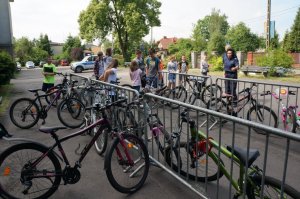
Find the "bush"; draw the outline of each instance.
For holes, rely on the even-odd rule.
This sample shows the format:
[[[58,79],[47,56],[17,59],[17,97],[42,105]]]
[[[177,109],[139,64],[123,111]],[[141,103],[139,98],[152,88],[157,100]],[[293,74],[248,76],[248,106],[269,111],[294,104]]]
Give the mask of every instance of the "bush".
[[[13,60],[11,56],[6,52],[4,51],[0,51],[0,85],[1,85],[9,84],[11,77],[12,79],[16,70],[16,65]]]
[[[124,66],[124,59],[122,55],[118,54],[114,54],[113,57],[113,58],[118,60],[119,64],[119,66]]]
[[[211,71],[222,71],[224,70],[223,66],[223,62],[222,57],[218,56],[214,56],[210,57],[208,62],[210,66],[209,69]]]
[[[257,65],[260,66],[266,66],[270,67],[270,74],[271,76],[275,76],[276,74],[276,69],[275,67],[291,68],[293,63],[293,59],[289,54],[285,52],[281,49],[278,49],[274,50],[267,52],[264,56],[258,57],[257,61]]]

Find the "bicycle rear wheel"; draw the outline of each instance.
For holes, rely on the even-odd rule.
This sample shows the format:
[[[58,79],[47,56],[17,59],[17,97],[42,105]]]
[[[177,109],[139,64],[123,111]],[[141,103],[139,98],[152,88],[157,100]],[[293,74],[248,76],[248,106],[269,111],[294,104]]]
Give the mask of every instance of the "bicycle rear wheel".
[[[37,159],[42,157],[48,150],[47,148],[37,144],[31,143],[21,143],[13,146],[4,151],[0,156],[0,171],[1,175],[0,180],[0,196],[3,198],[31,198],[42,199],[50,197],[57,189],[60,184],[61,178],[62,173],[60,164],[58,160],[55,155],[51,152],[41,159],[38,164],[34,166],[32,165]]]
[[[296,120],[296,115],[293,109],[289,108],[287,108],[284,114],[285,121],[284,124],[284,129],[289,132],[296,133],[296,129],[297,125]]]
[[[172,147],[168,147],[166,150],[166,161],[169,166],[176,172],[178,172],[184,177],[188,176],[188,178],[192,180],[196,180],[200,182],[205,182],[206,177],[208,182],[209,181],[213,181],[217,180],[218,176],[218,169],[219,167],[217,163],[212,159],[211,155],[215,155],[217,157],[216,153],[211,152],[209,152],[213,154],[208,154],[207,160],[206,158],[206,154],[198,155],[197,154],[197,158],[196,165],[193,164],[190,155],[188,151],[188,147],[187,142],[180,142],[179,147],[176,148]],[[219,174],[219,178],[220,178],[224,175],[223,174],[220,170]],[[219,159],[221,165],[222,163],[223,165],[223,160]],[[206,163],[207,165],[207,177],[206,174]],[[178,159],[180,159],[181,163],[178,163]],[[200,151],[197,152],[200,153]]]
[[[39,118],[39,108],[37,104],[32,100],[28,98],[22,98],[17,100],[11,105],[9,113],[10,114],[10,118],[13,124],[14,124],[18,127],[23,129],[27,129],[32,127],[38,122]]]
[[[262,198],[267,199],[285,198],[286,199],[298,199],[300,198],[300,194],[297,190],[290,186],[284,183],[282,197],[281,196],[281,181],[278,180],[274,178],[267,176],[265,176],[265,180],[263,193],[261,193],[262,189],[261,183],[262,181],[262,176],[255,176],[250,180],[254,182],[254,185],[251,185],[251,183],[248,183],[247,191],[247,195],[249,199],[253,199],[260,198],[261,194],[262,194]]]
[[[170,96],[169,94],[169,98],[174,100],[179,101],[184,103],[186,101],[187,97],[187,93],[186,89],[182,86],[178,86],[176,87],[172,90],[171,91]],[[170,104],[171,108],[173,109],[177,109],[179,106],[176,104]]]
[[[277,118],[277,117],[274,111],[270,108],[266,106],[261,105],[257,105],[252,107],[251,107],[247,114],[247,119],[251,121],[259,123],[272,127],[276,128],[278,127]],[[253,130],[260,134],[265,134],[265,131],[255,128],[253,128]]]
[[[203,88],[203,91],[201,93],[201,99],[205,105],[208,105],[208,102],[211,100],[217,99],[221,99],[221,96],[222,90],[220,86],[215,84],[210,84],[212,85],[209,85]]]
[[[57,109],[57,112],[59,120],[66,126],[70,128],[77,128],[81,126],[84,122],[85,107],[82,102],[75,98],[68,98],[70,99],[63,100],[59,105]]]
[[[106,151],[108,140],[108,136],[109,132],[108,129],[103,129],[102,132],[97,139],[94,144],[96,151],[100,156]],[[94,111],[91,111],[91,117],[92,123],[95,123],[98,119],[99,121],[100,117],[99,113],[92,109]],[[101,126],[97,126],[92,129],[93,133],[94,136],[98,131],[100,127]]]
[[[143,185],[147,177],[150,163],[147,149],[143,142],[137,137],[131,134],[124,134],[121,136],[125,139],[121,140],[119,138],[115,139],[108,153],[106,153],[105,162],[106,175],[111,185],[118,191],[122,193],[133,193],[139,190]],[[127,149],[128,156],[125,155],[126,151]],[[123,142],[125,146],[121,144]]]

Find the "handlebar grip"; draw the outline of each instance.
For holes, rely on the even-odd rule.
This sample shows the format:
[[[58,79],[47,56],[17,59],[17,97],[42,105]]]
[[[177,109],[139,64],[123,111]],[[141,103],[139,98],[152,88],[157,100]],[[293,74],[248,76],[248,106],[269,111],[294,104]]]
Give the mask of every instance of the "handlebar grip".
[[[288,94],[291,95],[296,95],[296,92],[295,94],[296,91],[289,91]]]
[[[266,91],[265,93],[260,94],[260,96],[270,95],[272,93],[270,91]]]

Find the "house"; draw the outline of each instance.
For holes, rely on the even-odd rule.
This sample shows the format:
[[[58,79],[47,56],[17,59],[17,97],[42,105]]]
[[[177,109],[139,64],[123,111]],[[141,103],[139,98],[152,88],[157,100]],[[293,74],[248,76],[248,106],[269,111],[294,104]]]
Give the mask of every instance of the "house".
[[[177,40],[179,40],[175,37],[171,38],[167,38],[165,35],[163,38],[158,41],[158,45],[159,51],[161,54],[167,55],[168,53],[168,48],[170,44],[176,43]]]
[[[13,48],[12,44],[13,36],[11,19],[11,15],[10,2],[14,2],[14,0],[0,0],[0,43],[0,50],[4,50],[13,55]]]
[[[63,51],[63,47],[64,43],[50,42],[50,45],[53,55],[58,55],[62,53]]]

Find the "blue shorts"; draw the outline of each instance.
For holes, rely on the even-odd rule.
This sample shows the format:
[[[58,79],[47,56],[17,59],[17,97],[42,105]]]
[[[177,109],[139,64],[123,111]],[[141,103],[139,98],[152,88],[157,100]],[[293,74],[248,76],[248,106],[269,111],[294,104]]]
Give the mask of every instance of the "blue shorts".
[[[176,80],[176,74],[169,74],[168,78],[169,82],[174,82],[175,84]]]

